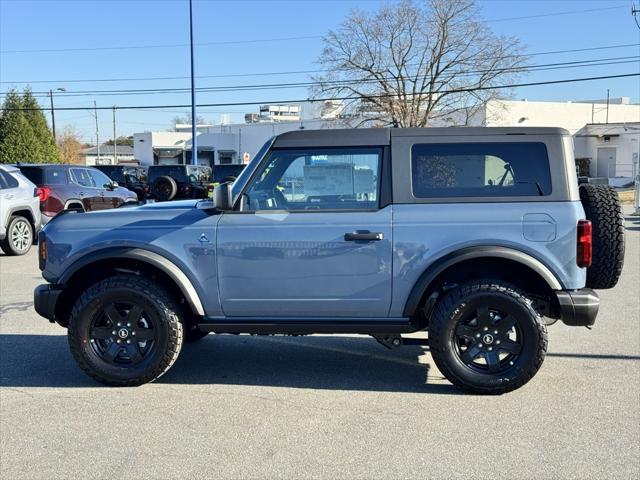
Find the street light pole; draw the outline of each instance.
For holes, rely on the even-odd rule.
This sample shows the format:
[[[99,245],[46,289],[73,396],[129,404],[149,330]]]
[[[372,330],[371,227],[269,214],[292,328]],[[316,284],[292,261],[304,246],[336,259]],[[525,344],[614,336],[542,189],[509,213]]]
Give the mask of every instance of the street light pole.
[[[190,39],[190,50],[191,72],[191,102],[192,142],[192,151],[191,164],[198,164],[197,136],[196,119],[195,79],[194,74],[194,59],[193,36],[192,2],[192,0],[189,0],[189,17]]]

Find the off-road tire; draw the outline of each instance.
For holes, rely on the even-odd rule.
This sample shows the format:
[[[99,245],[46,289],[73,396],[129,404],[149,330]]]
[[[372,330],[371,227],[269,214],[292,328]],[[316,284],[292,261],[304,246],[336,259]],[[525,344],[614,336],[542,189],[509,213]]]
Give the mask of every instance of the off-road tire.
[[[591,221],[593,232],[593,257],[592,264],[587,270],[587,277],[586,286],[595,289],[607,289],[612,288],[617,284],[623,268],[625,248],[625,235],[624,218],[618,194],[612,187],[604,185],[583,184],[579,189],[581,202],[585,211],[586,218]]]
[[[428,333],[430,351],[437,367],[444,376],[456,386],[469,393],[497,395],[512,391],[522,386],[534,377],[544,361],[548,344],[546,326],[522,291],[504,281],[487,279],[468,282],[446,291],[437,302],[431,320]],[[491,302],[507,305],[511,315],[516,315],[518,328],[522,331],[523,339],[522,352],[513,365],[505,365],[506,370],[499,373],[484,372],[480,373],[464,363],[455,350],[455,333],[460,321],[468,314],[470,307],[485,304],[492,309]]]
[[[69,320],[68,331],[68,340],[71,352],[82,370],[97,381],[110,386],[136,386],[156,380],[174,364],[180,352],[184,337],[183,324],[180,317],[181,310],[176,301],[161,285],[149,279],[137,275],[123,274],[107,278],[92,285],[82,294],[73,307]],[[93,317],[103,304],[114,299],[125,301],[133,299],[143,305],[147,313],[153,316],[159,330],[159,341],[146,364],[127,368],[114,366],[100,360],[92,352],[89,342],[89,329]]]
[[[6,230],[6,237],[2,240],[0,240],[0,246],[7,256],[17,256],[27,254],[34,242],[34,236],[33,227],[30,221],[26,218],[20,215],[15,215],[10,217]],[[13,243],[14,230],[18,228],[20,228],[20,232],[16,232],[16,234],[21,234],[21,239],[25,239],[23,235],[29,236],[29,238],[24,240],[25,244],[25,248],[20,248]]]
[[[153,188],[153,194],[154,198],[158,201],[167,201],[172,200],[176,196],[178,191],[178,187],[176,181],[172,177],[168,176],[161,176],[154,181]],[[165,188],[161,188],[164,184]]]

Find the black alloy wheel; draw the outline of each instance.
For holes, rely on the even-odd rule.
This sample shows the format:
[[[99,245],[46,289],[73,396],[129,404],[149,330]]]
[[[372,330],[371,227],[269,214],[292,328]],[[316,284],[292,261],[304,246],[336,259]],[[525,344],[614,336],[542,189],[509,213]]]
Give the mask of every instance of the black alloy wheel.
[[[478,280],[459,285],[443,293],[436,306],[429,325],[429,344],[431,353],[438,368],[447,379],[465,391],[482,394],[502,394],[516,389],[528,382],[537,373],[545,358],[547,346],[546,326],[523,291],[501,280]]]
[[[89,338],[92,350],[100,359],[107,363],[124,367],[136,365],[148,357],[154,346],[156,334],[151,316],[145,313],[143,307],[136,303],[130,302],[110,302],[98,311],[93,320],[89,332]]]
[[[114,386],[135,386],[155,380],[167,371],[177,359],[184,339],[182,318],[183,313],[175,297],[165,289],[163,285],[141,275],[119,274],[102,280],[87,288],[76,302],[70,315],[68,327],[68,340],[71,351],[78,364],[88,375],[102,383]]]
[[[515,317],[497,309],[490,309],[485,306],[479,306],[475,312],[469,312],[467,318],[459,320],[455,329],[452,346],[461,361],[469,367],[483,373],[489,372],[493,374],[504,372],[513,366],[518,360],[519,356],[523,349],[522,336]]]

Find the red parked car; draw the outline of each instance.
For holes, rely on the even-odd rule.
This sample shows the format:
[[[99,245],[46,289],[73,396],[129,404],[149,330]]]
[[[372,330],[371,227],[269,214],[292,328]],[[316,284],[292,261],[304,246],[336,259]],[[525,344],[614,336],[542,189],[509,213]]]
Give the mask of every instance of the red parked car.
[[[125,188],[121,187],[102,172],[94,168],[81,166],[53,164],[25,165],[19,164],[18,167],[24,176],[39,187],[40,207],[42,215],[42,223],[45,224],[59,212],[68,209],[75,209],[83,211],[90,211],[117,208],[124,204],[137,202],[137,197],[135,193]]]

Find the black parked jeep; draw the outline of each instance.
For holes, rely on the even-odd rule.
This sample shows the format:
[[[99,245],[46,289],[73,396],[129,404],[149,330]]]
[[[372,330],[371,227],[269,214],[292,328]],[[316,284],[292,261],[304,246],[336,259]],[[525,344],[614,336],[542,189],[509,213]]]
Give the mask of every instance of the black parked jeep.
[[[150,191],[149,185],[147,181],[147,172],[145,167],[126,165],[97,165],[94,167],[101,171],[118,184],[136,193],[139,201],[145,201]]]
[[[149,167],[148,174],[148,180],[153,198],[157,201],[165,201],[179,199],[190,199],[207,198],[208,194],[208,186],[212,180],[212,172],[211,168],[206,166],[186,165],[155,165]]]

